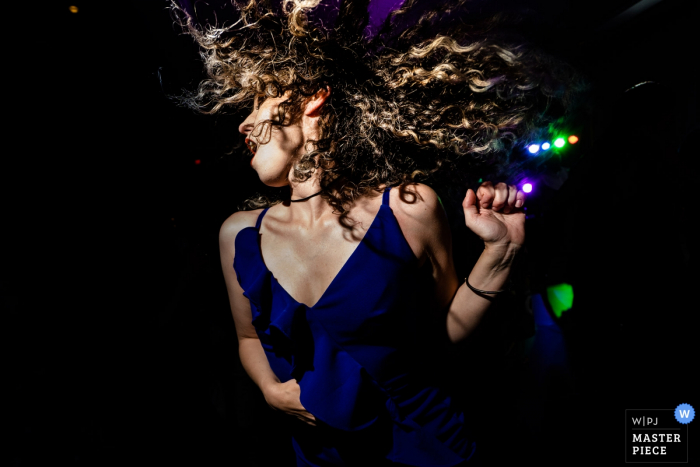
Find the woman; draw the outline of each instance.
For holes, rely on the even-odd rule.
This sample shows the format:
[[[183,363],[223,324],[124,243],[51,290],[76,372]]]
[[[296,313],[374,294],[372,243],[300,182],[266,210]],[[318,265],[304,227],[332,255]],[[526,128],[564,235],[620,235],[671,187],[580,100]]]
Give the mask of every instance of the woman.
[[[416,372],[413,363],[425,355],[430,318],[441,311],[441,330],[452,343],[468,337],[505,284],[514,258],[524,240],[524,194],[513,185],[487,182],[467,191],[462,204],[466,225],[484,241],[484,250],[466,280],[458,279],[453,263],[450,229],[436,192],[415,178],[478,166],[503,169],[511,144],[525,140],[547,120],[543,102],[564,101],[569,89],[545,67],[546,57],[479,37],[479,29],[465,31],[457,1],[455,9],[427,10],[411,0],[389,17],[377,34],[373,33],[366,2],[342,1],[337,11],[317,8],[319,1],[284,1],[281,11],[271,4],[252,1],[237,8],[241,19],[231,27],[200,30],[187,18],[189,30],[202,46],[210,77],[187,102],[200,110],[215,112],[224,106],[253,101],[253,110],[238,127],[252,153],[251,165],[266,186],[290,188],[284,202],[252,200],[251,205],[265,208],[238,212],[225,221],[220,232],[221,259],[239,342],[240,360],[270,406],[297,419],[293,435],[298,465],[389,465],[452,466],[473,459],[475,448],[461,412],[443,392],[427,383]],[[418,11],[420,18],[403,27],[401,19]],[[435,34],[439,23],[450,35]],[[432,301],[420,300],[427,289]]]

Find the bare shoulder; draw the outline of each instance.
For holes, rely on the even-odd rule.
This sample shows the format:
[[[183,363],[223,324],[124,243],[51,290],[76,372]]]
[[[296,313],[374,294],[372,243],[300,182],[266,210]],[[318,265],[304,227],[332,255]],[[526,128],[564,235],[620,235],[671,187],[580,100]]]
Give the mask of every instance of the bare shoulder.
[[[449,229],[446,215],[435,191],[427,185],[416,183],[402,185],[390,191],[390,205],[404,236],[415,255],[422,263],[426,258],[436,256],[435,252],[444,250],[449,242]]]
[[[391,193],[390,204],[396,215],[406,217],[414,222],[423,223],[432,223],[445,214],[438,196],[432,188],[426,185],[419,183],[411,183],[398,186]]]
[[[250,211],[240,211],[233,214],[226,219],[223,223],[220,230],[219,236],[220,246],[232,246],[238,233],[245,228],[250,227],[254,227],[258,217],[262,211],[262,209]]]

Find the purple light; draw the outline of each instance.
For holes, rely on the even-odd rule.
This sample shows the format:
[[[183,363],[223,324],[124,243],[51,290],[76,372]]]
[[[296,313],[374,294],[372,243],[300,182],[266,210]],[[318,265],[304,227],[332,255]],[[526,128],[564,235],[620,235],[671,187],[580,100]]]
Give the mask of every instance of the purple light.
[[[534,154],[538,152],[540,148],[540,146],[536,144],[533,144],[529,146],[528,149],[530,153]]]
[[[532,191],[533,187],[531,183],[526,183],[522,185],[522,188],[523,192],[528,193],[529,193]]]
[[[369,21],[365,30],[365,36],[369,38],[373,37],[379,30],[383,22],[390,13],[403,5],[404,0],[385,0],[375,1],[377,0],[369,2],[367,9],[369,16]],[[337,15],[338,9],[339,1],[329,2],[327,6],[321,4],[321,7],[333,12]]]

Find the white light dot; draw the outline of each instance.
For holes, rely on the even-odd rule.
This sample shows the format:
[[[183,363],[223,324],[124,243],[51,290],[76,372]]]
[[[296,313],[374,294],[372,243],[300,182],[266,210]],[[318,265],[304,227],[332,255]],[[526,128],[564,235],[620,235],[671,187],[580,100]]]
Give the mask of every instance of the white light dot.
[[[528,183],[525,183],[522,187],[523,192],[528,193],[530,193],[531,192],[533,187],[532,184]]]
[[[539,151],[540,147],[540,146],[536,144],[533,144],[528,147],[529,152],[533,154]]]

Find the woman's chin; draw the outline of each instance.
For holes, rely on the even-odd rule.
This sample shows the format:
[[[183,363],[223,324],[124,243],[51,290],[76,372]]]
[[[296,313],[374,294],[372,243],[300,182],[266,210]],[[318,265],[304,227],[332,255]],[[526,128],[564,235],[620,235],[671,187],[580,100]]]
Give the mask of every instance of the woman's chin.
[[[289,181],[288,181],[287,177],[272,177],[267,174],[256,171],[258,174],[260,181],[265,185],[270,187],[277,188],[289,185]]]
[[[264,164],[261,168],[257,156],[254,156],[251,160],[251,166],[258,176],[261,182],[267,186],[272,187],[281,187],[289,185],[289,167],[282,170],[270,170]]]

